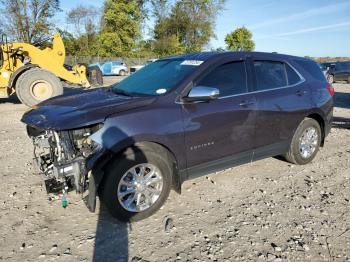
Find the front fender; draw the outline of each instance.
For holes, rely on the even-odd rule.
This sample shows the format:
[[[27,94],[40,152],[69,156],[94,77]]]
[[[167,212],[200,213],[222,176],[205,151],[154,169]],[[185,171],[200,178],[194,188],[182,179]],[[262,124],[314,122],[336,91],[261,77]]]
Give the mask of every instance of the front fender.
[[[174,156],[180,170],[186,168],[186,159],[184,147],[184,138],[183,123],[181,115],[181,108],[176,104],[165,107],[161,107],[142,109],[129,112],[127,111],[110,117],[106,120],[103,127],[91,136],[92,141],[93,140],[104,148],[114,153],[114,154],[119,152],[123,149],[131,146],[139,142],[151,142],[159,144],[168,149]]]

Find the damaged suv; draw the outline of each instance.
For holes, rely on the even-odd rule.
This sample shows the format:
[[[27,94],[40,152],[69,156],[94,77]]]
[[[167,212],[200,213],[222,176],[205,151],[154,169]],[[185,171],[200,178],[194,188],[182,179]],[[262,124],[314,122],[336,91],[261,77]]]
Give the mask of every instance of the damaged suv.
[[[273,156],[282,155],[289,161],[296,164],[306,164],[313,159],[331,129],[334,91],[315,62],[304,58],[271,53],[245,52],[210,52],[170,57],[158,60],[146,66],[113,86],[53,98],[42,103],[36,108],[24,114],[22,120],[27,126],[28,135],[32,138],[34,146],[34,158],[49,192],[63,192],[71,190],[83,193],[90,211],[95,211],[96,195],[99,196],[112,215],[121,220],[138,220],[149,216],[161,207],[167,198],[171,189],[180,192],[183,181],[237,165]]]

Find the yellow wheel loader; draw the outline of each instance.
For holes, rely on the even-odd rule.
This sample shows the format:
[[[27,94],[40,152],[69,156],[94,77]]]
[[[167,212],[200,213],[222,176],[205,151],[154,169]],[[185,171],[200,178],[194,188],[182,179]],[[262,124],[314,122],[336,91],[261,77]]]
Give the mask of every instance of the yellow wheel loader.
[[[65,66],[65,49],[64,44],[60,35],[56,33],[53,37],[52,44],[52,48],[46,48],[42,49],[30,44],[16,42],[12,43],[8,43],[6,37],[2,36],[0,40],[0,96],[9,96],[15,92],[20,101],[24,104],[31,107],[49,98],[63,94],[63,90],[62,81],[88,88],[93,85],[102,85],[102,74],[99,68],[89,68],[85,65],[77,65],[73,67]]]

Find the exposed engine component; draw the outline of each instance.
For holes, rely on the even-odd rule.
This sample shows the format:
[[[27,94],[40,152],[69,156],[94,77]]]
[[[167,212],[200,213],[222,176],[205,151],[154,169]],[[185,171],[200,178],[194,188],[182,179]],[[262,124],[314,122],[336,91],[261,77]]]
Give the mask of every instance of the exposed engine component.
[[[85,165],[86,159],[99,149],[99,145],[90,139],[91,134],[97,131],[101,126],[96,124],[95,126],[87,127],[80,129],[64,131],[41,130],[31,127],[27,127],[28,134],[32,137],[34,146],[34,159],[38,169],[44,179],[47,191],[50,192],[56,192],[61,190],[65,182],[70,190],[74,189],[78,192],[83,192],[86,188],[87,171]]]

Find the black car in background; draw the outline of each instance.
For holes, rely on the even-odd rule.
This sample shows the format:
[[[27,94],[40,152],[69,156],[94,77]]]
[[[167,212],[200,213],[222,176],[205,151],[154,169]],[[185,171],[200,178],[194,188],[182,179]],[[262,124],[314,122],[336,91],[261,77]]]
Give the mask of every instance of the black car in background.
[[[326,73],[327,79],[329,83],[333,83],[339,81],[346,81],[350,84],[350,62],[326,62],[328,63],[323,63],[321,64],[321,68],[326,71]]]

